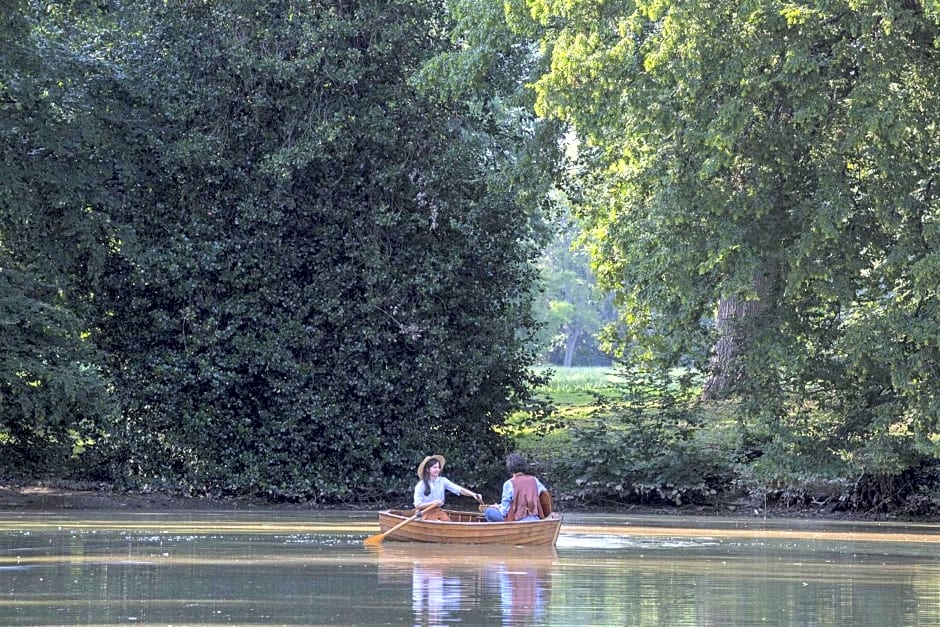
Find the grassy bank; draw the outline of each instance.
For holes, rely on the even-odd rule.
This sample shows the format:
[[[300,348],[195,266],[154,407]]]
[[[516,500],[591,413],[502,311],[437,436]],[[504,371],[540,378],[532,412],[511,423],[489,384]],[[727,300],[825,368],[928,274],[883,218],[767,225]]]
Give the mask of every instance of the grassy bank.
[[[557,367],[553,368],[543,368],[541,372],[551,372],[550,382],[539,389],[539,393],[549,396],[557,406],[571,408],[583,406],[590,406],[593,402],[595,394],[602,394],[609,393],[611,383],[617,380],[614,369],[610,367],[574,367],[566,368]]]
[[[551,403],[552,415],[543,423],[526,422],[518,417],[509,420],[509,425],[520,452],[533,459],[557,458],[570,442],[569,428],[589,420],[593,413],[598,410],[598,399],[612,395],[617,378],[612,367],[572,367],[568,368],[546,367],[541,370],[550,374],[550,381],[537,390],[538,397]]]

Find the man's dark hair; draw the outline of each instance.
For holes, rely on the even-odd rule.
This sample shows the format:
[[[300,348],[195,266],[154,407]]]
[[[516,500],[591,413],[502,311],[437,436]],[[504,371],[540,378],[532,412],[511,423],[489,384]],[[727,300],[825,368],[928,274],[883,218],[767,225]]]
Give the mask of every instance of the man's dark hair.
[[[510,474],[519,473],[527,474],[528,470],[528,466],[524,457],[518,453],[512,453],[506,457],[506,466],[507,470]]]

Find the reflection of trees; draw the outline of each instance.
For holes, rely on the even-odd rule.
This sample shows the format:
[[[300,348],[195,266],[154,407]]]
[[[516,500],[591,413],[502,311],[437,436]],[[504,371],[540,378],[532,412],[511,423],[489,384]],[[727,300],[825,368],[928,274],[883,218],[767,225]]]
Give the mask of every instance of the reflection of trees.
[[[562,565],[562,584],[553,586],[541,623],[555,625],[629,625],[634,627],[752,625],[764,624],[833,627],[840,625],[893,625],[940,624],[940,588],[921,566],[909,563],[867,563],[863,555],[824,554],[815,559],[806,559],[806,553],[770,554],[763,560],[752,554],[740,560],[730,556],[681,559],[632,559],[621,556],[595,562],[589,560],[567,561]]]

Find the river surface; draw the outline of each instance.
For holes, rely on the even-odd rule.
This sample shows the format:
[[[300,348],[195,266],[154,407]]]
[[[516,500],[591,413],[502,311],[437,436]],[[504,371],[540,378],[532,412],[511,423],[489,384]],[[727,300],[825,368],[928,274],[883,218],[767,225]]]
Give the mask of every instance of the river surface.
[[[779,520],[597,515],[566,515],[556,548],[420,545],[387,540],[376,547],[365,547],[362,540],[379,532],[375,512],[187,512],[145,513],[78,511],[74,513],[0,511],[0,625],[297,625],[549,625],[716,626],[741,625],[858,626],[940,626],[940,525],[856,524]]]

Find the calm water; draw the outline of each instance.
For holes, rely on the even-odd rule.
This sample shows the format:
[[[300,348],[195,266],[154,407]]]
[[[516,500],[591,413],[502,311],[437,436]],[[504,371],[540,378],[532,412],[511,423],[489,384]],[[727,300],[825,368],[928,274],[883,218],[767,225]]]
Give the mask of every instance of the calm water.
[[[78,512],[73,515],[0,512],[0,625],[148,624],[181,625],[252,624],[363,625],[633,625],[638,626],[815,625],[940,626],[940,525],[850,525],[781,521],[566,515],[557,548],[438,546],[386,542],[375,548],[363,546],[363,539],[378,532],[375,513],[235,512],[146,514]]]

